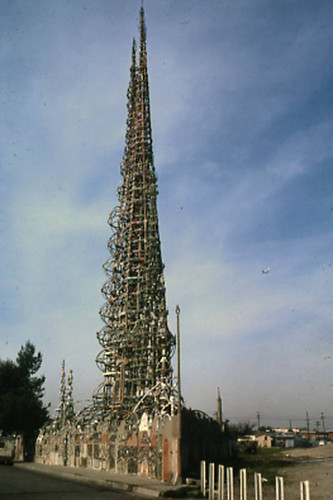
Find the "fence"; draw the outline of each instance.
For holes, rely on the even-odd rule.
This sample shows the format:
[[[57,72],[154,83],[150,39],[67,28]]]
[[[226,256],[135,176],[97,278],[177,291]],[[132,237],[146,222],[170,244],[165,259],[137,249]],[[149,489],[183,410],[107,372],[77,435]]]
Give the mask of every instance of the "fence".
[[[235,500],[234,493],[234,472],[232,467],[225,467],[222,465],[218,465],[217,472],[217,484],[215,481],[215,463],[209,463],[208,476],[208,489],[206,475],[207,469],[205,461],[201,461],[201,474],[200,479],[201,489],[201,493],[205,498],[208,494],[208,500]],[[239,500],[248,500],[247,495],[248,491],[247,484],[247,474],[246,469],[241,469],[239,475]],[[262,485],[264,480],[260,473],[254,473],[254,494],[255,500],[263,500],[263,489]],[[275,500],[284,500],[284,481],[282,476],[276,476],[275,481]],[[300,500],[310,500],[310,492],[309,481],[302,481],[300,484]]]

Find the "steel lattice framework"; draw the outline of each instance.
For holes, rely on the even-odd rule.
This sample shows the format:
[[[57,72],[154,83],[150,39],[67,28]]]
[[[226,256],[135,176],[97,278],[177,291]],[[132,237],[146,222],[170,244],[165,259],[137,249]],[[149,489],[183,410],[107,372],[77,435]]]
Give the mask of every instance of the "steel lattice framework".
[[[103,349],[96,358],[96,363],[104,374],[104,379],[94,394],[95,404],[108,411],[113,418],[125,418],[132,414],[145,411],[162,414],[171,411],[173,389],[171,360],[175,343],[174,337],[168,329],[164,282],[156,201],[157,193],[157,182],[153,159],[148,76],[147,65],[146,30],[143,7],[140,13],[140,38],[138,64],[136,60],[136,43],[133,39],[132,61],[128,91],[128,112],[124,154],[120,169],[123,180],[117,191],[119,205],[111,212],[108,222],[113,232],[107,244],[111,257],[102,265],[109,279],[101,289],[106,301],[99,312],[105,326],[96,334]]]

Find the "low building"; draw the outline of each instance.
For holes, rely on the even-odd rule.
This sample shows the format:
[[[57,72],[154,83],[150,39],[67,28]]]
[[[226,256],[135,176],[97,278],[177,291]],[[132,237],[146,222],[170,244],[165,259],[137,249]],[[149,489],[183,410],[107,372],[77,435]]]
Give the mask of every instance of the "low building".
[[[264,448],[271,448],[272,446],[273,439],[270,434],[264,433],[260,434],[257,434],[256,436],[256,440],[257,442],[259,447]]]

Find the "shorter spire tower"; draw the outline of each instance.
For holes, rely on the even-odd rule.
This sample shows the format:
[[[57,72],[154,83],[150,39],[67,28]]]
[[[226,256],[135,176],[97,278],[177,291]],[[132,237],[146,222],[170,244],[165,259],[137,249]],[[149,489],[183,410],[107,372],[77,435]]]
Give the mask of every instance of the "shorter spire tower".
[[[56,419],[57,425],[61,428],[65,426],[69,422],[73,420],[74,416],[73,386],[73,373],[70,369],[67,378],[67,385],[66,383],[65,360],[63,360],[62,365],[61,371],[60,394],[60,403],[56,410]]]

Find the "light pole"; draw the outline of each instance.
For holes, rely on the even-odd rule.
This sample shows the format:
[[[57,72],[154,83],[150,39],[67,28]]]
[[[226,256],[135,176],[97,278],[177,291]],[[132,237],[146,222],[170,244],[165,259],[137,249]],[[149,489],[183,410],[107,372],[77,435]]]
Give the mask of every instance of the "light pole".
[[[178,412],[180,415],[181,405],[181,387],[180,366],[180,315],[180,309],[178,305],[176,306],[177,324],[176,338],[177,350],[177,381],[178,403]]]
[[[180,309],[178,305],[176,306],[177,326],[176,336],[177,354],[177,381],[178,403],[178,415],[177,413],[178,421],[178,460],[177,473],[175,479],[176,484],[181,482],[182,467],[181,448],[181,392],[180,369],[180,328],[179,323]]]

